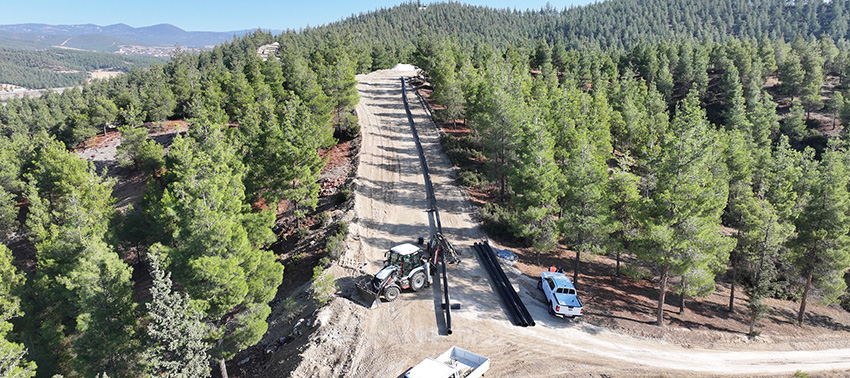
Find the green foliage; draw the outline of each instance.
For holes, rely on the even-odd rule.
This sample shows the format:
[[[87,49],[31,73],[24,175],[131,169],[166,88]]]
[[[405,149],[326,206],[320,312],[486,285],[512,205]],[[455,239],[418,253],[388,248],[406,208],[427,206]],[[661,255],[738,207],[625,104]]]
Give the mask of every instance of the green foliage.
[[[346,185],[342,185],[338,190],[337,195],[341,203],[342,202],[346,202],[353,197],[354,191]]]
[[[470,188],[476,187],[480,185],[484,182],[482,177],[479,173],[472,171],[463,170],[458,173],[458,183],[463,186]]]
[[[282,309],[283,319],[286,322],[290,322],[295,319],[298,315],[304,308],[298,304],[295,299],[291,297],[288,297],[282,301],[281,305]]]
[[[325,253],[333,260],[338,259],[341,255],[345,248],[344,239],[346,235],[338,234],[334,234],[329,236],[326,242]]]
[[[295,232],[295,236],[298,240],[302,240],[308,236],[309,234],[309,228],[305,226],[301,227],[298,227]]]
[[[490,203],[488,203],[478,209],[478,215],[482,223],[484,230],[493,235],[500,235],[514,241],[523,242],[524,235],[528,231],[524,232],[517,225],[521,224],[516,211],[504,206],[500,206]],[[524,242],[525,247],[531,245],[526,240]]]
[[[327,305],[335,296],[337,287],[336,288],[335,278],[331,273],[325,270],[320,266],[316,266],[313,271],[312,283],[311,287],[314,299],[318,302],[320,307]]]
[[[267,303],[273,298],[282,275],[283,269],[272,252],[259,249],[259,245],[265,238],[249,237],[248,231],[270,230],[274,218],[270,216],[256,218],[248,211],[242,181],[245,169],[234,148],[226,143],[220,125],[200,123],[193,128],[193,135],[175,138],[166,162],[165,189],[160,198],[148,210],[155,214],[166,214],[155,218],[164,235],[173,235],[165,246],[173,278],[185,287],[194,308],[204,313],[204,319],[213,326],[208,338],[214,345],[209,354],[217,360],[230,358],[239,350],[258,341],[267,328],[266,317],[270,311]]]
[[[327,225],[330,219],[330,216],[328,211],[323,211],[316,216],[316,222],[321,226],[319,227],[323,227]]]
[[[653,266],[661,279],[657,316],[657,325],[663,325],[663,306],[669,277],[690,272],[699,278],[698,286],[702,286],[707,279],[711,279],[726,259],[735,242],[720,235],[720,215],[726,204],[728,185],[716,170],[717,152],[715,132],[709,127],[704,111],[700,107],[696,92],[692,90],[681,104],[663,143],[662,152],[657,163],[653,165],[655,180],[654,186],[648,189],[649,193],[642,221],[642,234],[636,244],[638,257]]]
[[[9,333],[12,329],[12,325],[9,321],[13,318],[23,316],[20,307],[20,301],[13,293],[23,284],[24,276],[17,273],[16,269],[12,264],[12,255],[10,250],[0,243],[0,357],[0,376],[29,378],[35,375],[36,367],[35,363],[27,361],[25,357],[27,352],[24,346],[9,340]]]
[[[611,231],[610,208],[609,198],[606,194],[608,183],[607,167],[606,162],[607,155],[601,155],[600,151],[596,151],[586,135],[580,133],[574,150],[570,151],[570,156],[565,166],[565,181],[564,194],[561,200],[561,208],[564,215],[561,219],[561,226],[564,238],[568,241],[568,246],[576,252],[574,276],[573,281],[577,282],[579,271],[580,257],[582,252],[586,253],[597,254],[602,252],[608,235]]]
[[[117,148],[117,158],[120,165],[125,167],[133,165],[145,172],[153,172],[159,169],[163,166],[165,153],[162,146],[147,137],[148,130],[144,127],[123,126],[118,128],[121,132],[122,138],[121,144]]]
[[[810,185],[807,194],[808,199],[796,221],[797,233],[790,246],[795,252],[795,263],[806,282],[797,319],[798,323],[802,323],[806,308],[807,296],[812,285],[821,291],[820,296],[824,303],[834,303],[845,290],[844,273],[850,266],[850,215],[850,195],[847,188],[848,173],[843,152],[829,150],[824,152],[823,159],[819,165],[817,172],[811,172],[809,177]]]
[[[109,53],[55,48],[42,50],[28,50],[15,48],[3,47],[0,51],[0,83],[7,83],[29,88],[49,88],[68,87],[82,84],[88,77],[87,71],[93,71],[99,69],[112,69],[125,71],[133,67],[145,67],[161,60],[157,58],[128,56]]]
[[[33,316],[23,322],[23,332],[36,336],[33,353],[44,373],[73,372],[90,376],[105,371],[120,377],[137,375],[139,367],[138,352],[139,343],[136,307],[133,301],[130,269],[104,240],[109,234],[109,222],[114,212],[110,194],[112,183],[102,179],[94,172],[94,167],[66,151],[60,142],[45,140],[43,146],[36,151],[33,167],[27,177],[31,180],[25,197],[30,201],[30,214],[26,223],[39,255],[39,269],[32,282],[25,290],[36,295],[27,297],[26,308]],[[63,339],[70,340],[70,352],[67,346]]]
[[[152,298],[146,305],[149,321],[146,328],[148,337],[146,356],[147,364],[147,373],[153,376],[172,377],[204,377],[210,375],[209,358],[207,354],[209,346],[203,341],[207,328],[202,319],[202,314],[190,306],[190,299],[186,294],[175,291],[169,274],[162,269],[158,250],[161,246],[154,245],[151,249],[149,255],[150,271],[153,282],[150,290]]]

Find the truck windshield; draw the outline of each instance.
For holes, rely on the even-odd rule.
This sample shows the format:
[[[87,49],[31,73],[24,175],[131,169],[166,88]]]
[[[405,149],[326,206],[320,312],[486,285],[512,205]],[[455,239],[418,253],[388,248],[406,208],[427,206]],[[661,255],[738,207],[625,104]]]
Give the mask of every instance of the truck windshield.
[[[558,293],[567,294],[575,294],[575,293],[574,289],[564,288],[558,288],[556,292]]]

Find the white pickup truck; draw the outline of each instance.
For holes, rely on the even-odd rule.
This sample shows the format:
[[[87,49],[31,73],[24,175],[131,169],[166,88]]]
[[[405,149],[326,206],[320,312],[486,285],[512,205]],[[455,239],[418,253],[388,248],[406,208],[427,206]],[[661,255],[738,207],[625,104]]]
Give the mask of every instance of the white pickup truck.
[[[544,292],[548,306],[548,310],[551,315],[571,318],[572,319],[583,316],[583,307],[576,294],[576,290],[571,280],[562,273],[558,272],[543,272],[538,283],[538,288]]]
[[[458,347],[453,346],[436,358],[427,358],[409,370],[405,375],[406,378],[478,378],[483,376],[490,366],[490,359]]]

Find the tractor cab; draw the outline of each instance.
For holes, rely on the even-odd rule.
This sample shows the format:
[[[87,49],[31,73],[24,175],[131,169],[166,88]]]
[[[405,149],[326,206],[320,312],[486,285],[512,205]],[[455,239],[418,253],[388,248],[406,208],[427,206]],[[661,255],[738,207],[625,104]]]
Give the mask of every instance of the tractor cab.
[[[405,277],[413,270],[423,265],[424,261],[422,257],[422,250],[418,247],[409,243],[405,243],[392,248],[387,253],[387,266],[396,266],[399,270],[399,274],[401,277]]]

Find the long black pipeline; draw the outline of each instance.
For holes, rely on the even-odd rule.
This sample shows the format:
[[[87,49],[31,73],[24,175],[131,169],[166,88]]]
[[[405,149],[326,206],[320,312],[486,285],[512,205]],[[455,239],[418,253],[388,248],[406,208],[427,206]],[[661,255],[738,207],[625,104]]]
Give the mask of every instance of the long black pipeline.
[[[404,78],[401,78],[402,86],[402,93],[406,114],[414,137],[414,141],[419,154],[420,162],[423,168],[423,173],[426,189],[426,195],[429,201],[429,209],[434,212],[437,225],[437,232],[442,234],[441,223],[439,215],[439,211],[436,205],[436,200],[433,189],[433,185],[430,176],[430,172],[422,145],[410,110],[406,88],[406,83]]]
[[[438,233],[442,234],[441,223],[431,180],[429,170],[422,145],[410,110],[406,89],[406,82],[402,76],[401,81],[404,106],[413,135],[415,144],[418,151],[421,165],[423,169],[423,173],[426,189],[426,195],[429,201],[430,209],[434,214]],[[446,328],[447,335],[452,335],[451,316],[451,305],[448,290],[447,272],[445,258],[445,250],[440,255],[440,262],[442,266]]]
[[[499,276],[495,273],[493,265],[486,256],[483,245],[478,243],[474,243],[473,247],[478,254],[484,266],[491,278],[499,294],[506,306],[510,315],[514,321],[516,325],[523,326],[524,323],[522,318],[519,314],[514,304],[510,301],[503,284],[497,277]]]
[[[536,324],[524,304],[516,292],[496,259],[495,254],[490,245],[485,242],[485,251],[489,256],[495,266],[496,270],[499,275],[501,280],[508,286],[507,290],[509,295],[527,324],[532,327]]]

